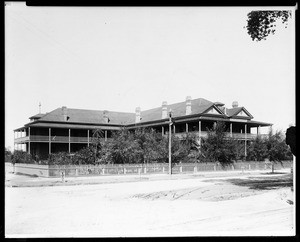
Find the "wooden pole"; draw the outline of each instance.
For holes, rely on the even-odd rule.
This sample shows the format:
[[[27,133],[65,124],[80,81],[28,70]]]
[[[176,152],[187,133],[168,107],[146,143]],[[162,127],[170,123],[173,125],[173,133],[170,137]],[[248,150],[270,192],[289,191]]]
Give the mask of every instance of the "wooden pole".
[[[51,154],[51,128],[49,128],[49,154]]]
[[[246,161],[247,151],[247,124],[245,124],[245,159]]]
[[[199,139],[200,153],[201,151],[201,121],[199,121]]]
[[[172,114],[170,110],[169,115],[169,174],[172,175],[171,159],[171,137],[172,133],[171,129],[172,123],[171,116]],[[175,132],[175,125],[174,127],[174,134]]]
[[[71,153],[71,141],[70,143],[71,139],[70,141],[71,133],[71,129],[69,129],[69,153]]]
[[[28,146],[28,154],[30,154],[30,127],[28,127],[28,135],[29,139]]]

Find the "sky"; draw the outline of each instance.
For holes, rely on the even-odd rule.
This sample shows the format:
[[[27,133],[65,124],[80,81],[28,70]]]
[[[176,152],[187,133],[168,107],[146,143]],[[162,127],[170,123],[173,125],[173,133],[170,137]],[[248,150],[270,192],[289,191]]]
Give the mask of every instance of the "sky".
[[[272,123],[273,129],[285,131],[290,125],[295,125],[295,29],[294,8],[284,8],[293,12],[287,28],[279,24],[275,33],[262,42],[252,41],[245,28],[248,13],[252,10],[264,10],[264,8],[234,7],[27,7],[23,2],[7,2],[5,9],[5,146],[13,148],[14,130],[29,122],[29,117],[39,113],[39,102],[41,102],[41,112],[46,113],[63,106],[70,108],[132,112],[138,107],[144,110],[161,106],[162,102],[167,100],[168,104],[185,101],[186,95],[193,98],[204,98],[210,101],[224,103],[229,109],[234,101],[238,101],[239,106],[243,106],[254,116],[253,120]]]

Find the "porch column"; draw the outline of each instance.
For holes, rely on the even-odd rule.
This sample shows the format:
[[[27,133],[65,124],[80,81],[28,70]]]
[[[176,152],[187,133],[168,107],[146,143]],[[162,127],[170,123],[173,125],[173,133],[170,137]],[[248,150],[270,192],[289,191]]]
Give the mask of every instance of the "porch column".
[[[107,130],[105,130],[105,143],[107,140]]]
[[[261,131],[260,133],[260,126],[261,128],[260,124],[257,128],[257,135],[260,135]]]
[[[232,125],[234,124],[230,123],[230,137],[233,137],[232,130]]]
[[[245,158],[246,160],[247,152],[247,124],[245,124]]]
[[[199,144],[201,148],[201,121],[199,121]]]
[[[88,142],[88,148],[89,146],[89,130],[87,130],[87,134]]]
[[[49,128],[49,154],[51,154],[51,128]]]
[[[175,135],[175,123],[173,126],[173,131]]]
[[[162,125],[162,135],[164,135],[164,127]]]
[[[186,123],[186,133],[188,133],[188,123]]]
[[[30,154],[30,127],[28,127],[28,135],[29,139],[28,146],[28,154]]]
[[[70,144],[71,138],[71,129],[69,129],[69,153],[71,153],[71,142]]]

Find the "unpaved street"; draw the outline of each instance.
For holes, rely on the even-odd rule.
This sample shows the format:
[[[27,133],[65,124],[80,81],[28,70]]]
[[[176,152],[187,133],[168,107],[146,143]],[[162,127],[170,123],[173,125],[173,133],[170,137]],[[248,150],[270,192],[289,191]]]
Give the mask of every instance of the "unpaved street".
[[[288,236],[294,234],[294,195],[291,190],[292,182],[292,176],[288,172],[276,174],[266,174],[226,177],[220,178],[197,178],[169,180],[143,181],[86,185],[30,187],[5,187],[5,229],[6,237],[72,237],[81,236],[87,237],[162,236],[203,236],[226,235],[283,235]]]

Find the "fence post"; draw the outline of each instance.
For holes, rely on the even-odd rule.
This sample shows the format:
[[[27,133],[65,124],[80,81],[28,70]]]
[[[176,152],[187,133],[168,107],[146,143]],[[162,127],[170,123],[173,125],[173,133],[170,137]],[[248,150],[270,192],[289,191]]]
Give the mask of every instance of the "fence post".
[[[124,174],[126,174],[126,168],[124,166]]]
[[[147,169],[148,168],[144,167],[144,173],[147,173]]]
[[[197,166],[195,166],[194,169],[194,173],[197,173]]]
[[[163,174],[165,171],[165,169],[163,165]]]
[[[63,184],[65,181],[65,172],[63,170],[61,173],[61,177]]]
[[[102,168],[102,173],[104,176],[105,172],[105,168]]]
[[[214,171],[216,171],[216,165],[214,165]]]
[[[232,165],[232,170],[234,170],[234,165]]]
[[[141,175],[141,168],[138,168],[138,174]]]
[[[182,166],[180,166],[180,173],[182,173]]]
[[[251,170],[251,164],[249,164],[249,170]]]
[[[78,176],[78,169],[76,167],[75,172],[75,176]]]

